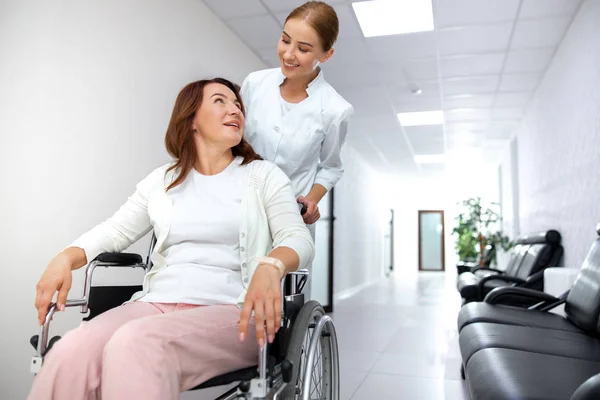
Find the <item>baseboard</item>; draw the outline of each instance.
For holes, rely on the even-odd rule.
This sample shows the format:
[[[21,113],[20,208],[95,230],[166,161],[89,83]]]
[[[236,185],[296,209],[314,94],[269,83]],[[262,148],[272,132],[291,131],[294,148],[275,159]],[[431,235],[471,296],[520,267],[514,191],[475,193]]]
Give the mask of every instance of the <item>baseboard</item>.
[[[382,279],[380,278],[374,280],[343,290],[338,293],[334,294],[334,302],[337,301],[343,300],[352,296],[360,292],[370,286],[380,281]]]

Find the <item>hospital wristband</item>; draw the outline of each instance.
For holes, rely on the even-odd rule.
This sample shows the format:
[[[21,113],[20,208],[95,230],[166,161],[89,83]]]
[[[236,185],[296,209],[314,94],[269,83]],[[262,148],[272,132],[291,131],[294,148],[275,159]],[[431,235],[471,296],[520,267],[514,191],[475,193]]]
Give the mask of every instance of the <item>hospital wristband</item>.
[[[285,267],[284,263],[280,260],[276,258],[271,257],[267,257],[261,256],[263,257],[256,257],[256,261],[260,264],[267,264],[272,266],[279,270],[281,278],[285,275]]]

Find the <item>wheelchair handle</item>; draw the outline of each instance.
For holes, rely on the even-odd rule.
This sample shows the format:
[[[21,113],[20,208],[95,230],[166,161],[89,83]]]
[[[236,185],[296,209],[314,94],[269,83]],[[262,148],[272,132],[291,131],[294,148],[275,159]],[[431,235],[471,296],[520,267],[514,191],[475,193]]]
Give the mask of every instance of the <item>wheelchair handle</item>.
[[[300,210],[300,214],[303,215],[307,212],[307,208],[306,205],[302,204],[303,203],[298,203]]]

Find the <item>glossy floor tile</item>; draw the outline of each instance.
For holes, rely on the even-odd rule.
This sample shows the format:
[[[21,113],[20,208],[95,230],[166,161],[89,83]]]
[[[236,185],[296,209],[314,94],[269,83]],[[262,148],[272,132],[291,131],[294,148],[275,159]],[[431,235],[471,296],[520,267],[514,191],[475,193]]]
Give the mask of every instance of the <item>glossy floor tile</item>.
[[[441,273],[422,273],[406,277],[395,276],[381,281],[346,299],[337,302],[332,315],[338,332],[340,353],[341,400],[409,399],[430,400],[469,400],[468,390],[460,377],[461,360],[458,345],[458,335],[456,329],[456,319],[460,306],[460,299],[454,286],[454,277]]]

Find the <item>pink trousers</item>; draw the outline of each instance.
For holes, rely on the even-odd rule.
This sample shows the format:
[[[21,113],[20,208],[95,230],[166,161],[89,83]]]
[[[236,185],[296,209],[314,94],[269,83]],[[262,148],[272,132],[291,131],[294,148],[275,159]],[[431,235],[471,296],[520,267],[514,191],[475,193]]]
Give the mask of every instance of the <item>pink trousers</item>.
[[[206,306],[137,302],[126,304],[106,312],[68,333],[56,343],[45,359],[43,367],[35,378],[28,400],[89,400],[178,399],[180,392],[190,389],[211,378],[234,370],[256,365],[258,352],[254,324],[250,326],[246,340],[242,344],[238,337],[238,325],[240,310],[235,306],[226,305]]]

